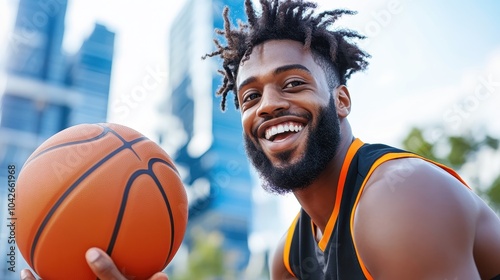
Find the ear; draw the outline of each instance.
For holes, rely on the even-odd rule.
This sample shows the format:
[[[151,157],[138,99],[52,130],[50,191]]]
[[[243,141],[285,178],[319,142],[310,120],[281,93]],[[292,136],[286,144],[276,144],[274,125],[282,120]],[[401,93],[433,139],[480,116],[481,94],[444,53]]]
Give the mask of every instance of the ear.
[[[350,94],[346,86],[344,85],[339,85],[335,90],[333,94],[333,96],[335,99],[336,108],[339,118],[345,118],[350,114],[351,108],[351,101]]]

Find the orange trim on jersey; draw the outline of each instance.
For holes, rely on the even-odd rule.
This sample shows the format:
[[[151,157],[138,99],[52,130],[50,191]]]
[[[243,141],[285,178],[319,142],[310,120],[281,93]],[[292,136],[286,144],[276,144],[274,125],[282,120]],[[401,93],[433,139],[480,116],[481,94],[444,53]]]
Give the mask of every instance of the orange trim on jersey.
[[[300,215],[300,210],[299,212],[294,219],[288,231],[284,246],[283,255],[283,259],[284,265],[285,267],[292,276],[297,278],[295,274],[293,272],[290,266],[289,258],[290,256],[290,250],[293,236],[294,232],[298,219]]]
[[[350,223],[350,227],[351,237],[353,241],[355,252],[365,277],[369,280],[373,280],[374,279],[369,272],[366,267],[359,255],[357,247],[355,241],[353,233],[354,215],[358,205],[361,196],[365,187],[366,183],[375,169],[380,165],[385,162],[390,160],[404,158],[419,158],[436,165],[440,167],[446,171],[457,179],[470,189],[466,182],[452,169],[444,165],[422,157],[418,155],[411,153],[389,153],[382,156],[374,162],[366,176],[361,186],[355,201],[351,214]]]
[[[318,244],[319,248],[324,251],[334,229],[339,214],[341,201],[347,174],[349,167],[354,156],[359,149],[364,143],[360,139],[356,138],[351,145],[348,150],[346,155],[341,169],[337,186],[335,202],[333,211],[328,221],[326,226],[322,237]]]
[[[444,165],[433,161],[428,159],[422,158],[423,159],[436,165],[440,167],[446,171],[457,179],[468,188],[472,190],[472,189],[456,172],[456,171]],[[419,158],[421,158],[420,156]]]

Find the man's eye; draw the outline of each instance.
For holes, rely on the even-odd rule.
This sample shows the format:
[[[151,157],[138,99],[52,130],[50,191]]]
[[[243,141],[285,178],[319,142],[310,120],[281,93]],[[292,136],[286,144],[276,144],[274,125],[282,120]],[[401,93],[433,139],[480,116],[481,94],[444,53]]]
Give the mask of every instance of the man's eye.
[[[259,97],[259,94],[257,93],[249,93],[251,94],[247,94],[243,101],[243,102],[247,102],[255,99]]]
[[[297,80],[293,80],[295,81],[292,81],[286,84],[285,87],[286,88],[291,88],[305,84],[304,82]]]

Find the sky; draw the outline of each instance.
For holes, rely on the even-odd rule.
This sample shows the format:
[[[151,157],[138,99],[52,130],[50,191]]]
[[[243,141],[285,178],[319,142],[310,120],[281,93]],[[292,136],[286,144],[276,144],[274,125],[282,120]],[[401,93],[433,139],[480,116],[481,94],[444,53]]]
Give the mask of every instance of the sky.
[[[438,139],[445,133],[462,134],[470,130],[477,134],[487,133],[500,138],[500,20],[498,16],[500,1],[492,0],[464,1],[400,0],[373,0],[369,1],[351,0],[325,0],[318,2],[321,9],[347,8],[358,11],[357,15],[339,19],[339,26],[355,30],[369,37],[359,45],[371,55],[369,68],[364,72],[354,74],[347,84],[351,95],[353,106],[349,119],[355,135],[366,142],[380,142],[401,147],[402,138],[415,126],[434,126],[429,136],[433,140]],[[115,59],[113,68],[109,110],[109,121],[124,124],[136,129],[152,139],[156,139],[156,128],[162,121],[157,112],[159,102],[165,98],[167,83],[167,35],[176,14],[186,1],[146,0],[142,1],[120,0],[74,0],[69,3],[66,22],[65,52],[74,53],[91,30],[95,22],[102,23],[116,33]],[[5,51],[15,15],[18,0],[0,0],[0,66],[5,60]],[[123,98],[129,98],[134,88],[140,85],[147,75],[156,75],[157,85],[147,90],[147,94],[125,113],[116,111]],[[495,170],[500,170],[499,154],[490,157]],[[296,213],[284,210],[288,220]]]
[[[348,84],[353,102],[353,109],[350,118],[355,134],[367,142],[383,142],[398,146],[410,127],[417,125],[440,124],[451,127],[457,132],[479,125],[497,134],[500,130],[498,122],[490,122],[496,105],[500,104],[499,66],[500,52],[500,21],[494,13],[500,10],[500,3],[494,0],[466,1],[417,1],[413,0],[333,1],[318,1],[321,9],[346,8],[358,11],[358,15],[347,17],[339,21],[341,26],[353,29],[369,37],[359,44],[372,56],[368,70],[354,75]],[[92,29],[95,22],[100,22],[116,33],[115,61],[113,67],[109,116],[110,121],[127,124],[154,138],[154,130],[160,120],[150,116],[156,112],[155,104],[164,98],[167,78],[167,39],[169,27],[185,0],[172,1],[150,0],[141,1],[95,0],[78,1],[74,0],[69,2],[66,20],[65,50],[69,53],[75,52]],[[117,110],[120,100],[129,97],[134,87],[140,86],[143,78],[156,72],[158,84],[126,114]],[[6,43],[13,23],[17,0],[0,0],[0,52],[5,56]],[[484,83],[488,93],[475,95],[476,88]]]

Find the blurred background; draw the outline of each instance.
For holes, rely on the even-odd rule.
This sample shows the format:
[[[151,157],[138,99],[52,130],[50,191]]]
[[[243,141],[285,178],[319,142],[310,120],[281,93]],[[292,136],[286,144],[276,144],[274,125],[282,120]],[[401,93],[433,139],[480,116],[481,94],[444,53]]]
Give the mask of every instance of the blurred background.
[[[273,246],[284,233],[299,208],[292,196],[273,196],[260,189],[258,178],[246,159],[241,137],[240,114],[229,101],[226,113],[220,111],[220,99],[213,95],[222,79],[216,72],[220,65],[217,59],[201,60],[201,56],[213,50],[214,29],[223,26],[221,15],[224,6],[229,6],[232,18],[244,18],[243,0],[179,0],[175,1],[87,0],[0,0],[0,257],[0,279],[18,279],[19,271],[26,266],[17,252],[16,273],[10,271],[6,252],[8,243],[7,165],[15,165],[18,173],[29,155],[46,139],[64,128],[81,123],[114,122],[132,127],[159,144],[173,157],[181,173],[189,196],[190,220],[184,244],[167,270],[171,279],[268,279],[268,259]],[[337,26],[356,30],[368,38],[358,43],[372,56],[368,70],[354,75],[348,83],[353,104],[350,120],[355,135],[368,143],[380,142],[411,150],[456,168],[476,191],[496,209],[500,206],[500,154],[499,150],[500,120],[500,2],[492,0],[467,1],[395,0],[354,1],[324,1],[318,1],[320,9],[346,8],[358,11],[357,15],[340,19]]]

